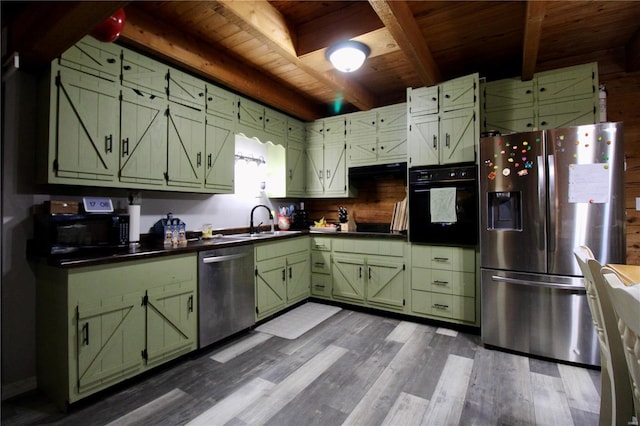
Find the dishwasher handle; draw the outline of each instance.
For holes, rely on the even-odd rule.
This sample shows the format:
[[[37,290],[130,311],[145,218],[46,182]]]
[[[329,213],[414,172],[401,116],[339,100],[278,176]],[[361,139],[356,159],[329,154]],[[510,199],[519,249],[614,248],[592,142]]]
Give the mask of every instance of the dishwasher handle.
[[[229,261],[241,258],[247,256],[247,254],[245,253],[241,253],[237,254],[225,255],[206,257],[202,259],[202,262],[206,264],[215,263],[217,263]]]

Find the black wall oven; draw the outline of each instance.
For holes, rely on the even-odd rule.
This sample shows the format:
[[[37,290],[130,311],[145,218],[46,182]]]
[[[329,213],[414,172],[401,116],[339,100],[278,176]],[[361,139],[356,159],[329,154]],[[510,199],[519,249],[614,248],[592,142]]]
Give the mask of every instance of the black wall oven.
[[[409,169],[409,242],[459,246],[475,246],[478,242],[478,193],[477,170],[475,164],[459,164],[457,165],[416,167]]]

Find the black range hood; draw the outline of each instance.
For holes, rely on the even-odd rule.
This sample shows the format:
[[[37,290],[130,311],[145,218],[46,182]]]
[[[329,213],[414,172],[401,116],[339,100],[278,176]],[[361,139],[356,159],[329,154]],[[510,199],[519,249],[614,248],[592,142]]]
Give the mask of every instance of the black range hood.
[[[349,179],[402,179],[406,180],[407,176],[407,162],[399,162],[397,163],[393,163],[378,165],[355,167],[349,167]]]

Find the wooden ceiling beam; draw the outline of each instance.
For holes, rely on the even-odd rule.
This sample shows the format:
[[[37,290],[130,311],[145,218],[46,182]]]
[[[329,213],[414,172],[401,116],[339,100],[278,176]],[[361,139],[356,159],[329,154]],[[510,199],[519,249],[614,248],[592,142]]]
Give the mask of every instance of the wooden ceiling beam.
[[[25,8],[10,25],[8,41],[8,54],[18,52],[20,57],[21,65],[32,66],[39,66],[47,64],[74,44],[115,12],[127,5],[130,1],[102,1],[98,2],[76,1],[28,2]]]
[[[351,39],[358,39],[364,35],[385,28],[375,12],[366,2],[358,1],[352,1],[346,6],[335,12],[323,14],[317,18],[301,24],[296,27],[298,43],[297,48],[298,56],[303,56],[319,51],[323,51],[328,47],[340,41]]]
[[[639,28],[626,44],[625,46],[626,68],[626,72],[634,72],[640,70],[640,30]]]
[[[325,115],[325,108],[311,99],[267,76],[258,70],[205,43],[181,30],[154,19],[134,8],[128,8],[127,13],[127,21],[120,38],[126,43],[188,69],[202,76],[222,84],[238,92],[306,121],[314,120]]]
[[[284,58],[323,84],[341,92],[344,100],[362,110],[368,110],[377,106],[377,99],[372,93],[355,81],[334,71],[327,72],[308,65],[298,57],[292,46],[293,37],[284,37],[279,35],[288,33],[288,28],[285,20],[276,9],[265,0],[256,1],[222,1],[218,2],[222,10],[216,9],[220,13],[228,13],[234,15],[226,17],[231,18],[235,17],[239,25],[245,25],[244,29],[260,40]]]
[[[535,72],[542,30],[542,25],[546,11],[546,1],[530,0],[527,3],[527,8],[525,20],[525,25],[523,45],[522,72],[521,77],[523,81],[531,80]]]
[[[397,0],[368,0],[372,7],[389,31],[416,71],[425,86],[432,86],[442,81],[442,75],[434,59],[430,49],[408,5],[405,1]]]

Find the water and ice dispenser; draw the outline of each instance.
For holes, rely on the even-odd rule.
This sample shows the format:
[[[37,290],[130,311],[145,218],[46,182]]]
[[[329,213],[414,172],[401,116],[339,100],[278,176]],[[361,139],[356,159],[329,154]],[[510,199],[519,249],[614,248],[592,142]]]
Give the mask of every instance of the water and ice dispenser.
[[[520,191],[501,191],[499,192],[488,192],[487,216],[488,220],[487,229],[492,230],[522,230],[522,199]]]

